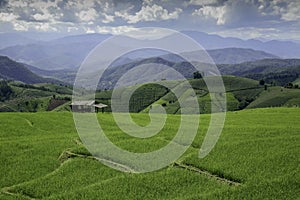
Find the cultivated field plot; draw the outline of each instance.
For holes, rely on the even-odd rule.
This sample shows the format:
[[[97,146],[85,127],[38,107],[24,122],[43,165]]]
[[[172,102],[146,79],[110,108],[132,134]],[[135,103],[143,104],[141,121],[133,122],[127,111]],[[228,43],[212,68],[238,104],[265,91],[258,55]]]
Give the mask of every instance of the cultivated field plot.
[[[155,172],[142,174],[126,173],[120,172],[110,168],[95,160],[84,147],[80,141],[76,131],[71,113],[0,113],[0,199],[297,199],[300,195],[300,137],[299,108],[273,108],[271,109],[255,109],[228,113],[224,130],[216,146],[210,154],[203,159],[198,159],[198,153],[209,123],[210,115],[201,115],[200,129],[192,145],[181,158],[167,167]],[[98,114],[100,123],[111,141],[124,149],[134,152],[149,152],[165,146],[175,136],[180,120],[180,115],[169,115],[165,126],[161,132],[155,136],[147,139],[138,139],[130,137],[121,132],[114,123],[112,115],[107,113]],[[147,125],[149,121],[148,114],[131,114],[135,122],[141,125]]]

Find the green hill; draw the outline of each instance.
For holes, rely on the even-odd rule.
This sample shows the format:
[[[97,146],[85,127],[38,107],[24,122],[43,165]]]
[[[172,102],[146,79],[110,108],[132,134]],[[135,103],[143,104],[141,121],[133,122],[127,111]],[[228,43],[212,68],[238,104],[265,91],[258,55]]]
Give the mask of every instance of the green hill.
[[[0,111],[5,112],[20,111],[24,112],[28,111],[32,112],[41,111],[69,111],[72,92],[72,88],[68,86],[63,86],[51,84],[25,84],[14,82],[1,82],[6,84],[0,86],[0,92],[1,96],[0,103]],[[227,111],[233,111],[251,108],[278,107],[283,107],[300,106],[300,89],[290,89],[273,86],[261,86],[258,81],[246,78],[231,76],[224,76],[222,77],[226,91],[227,99]],[[124,90],[133,92],[129,102],[129,111],[135,113],[142,112],[144,113],[149,112],[149,109],[158,104],[163,106],[168,114],[177,114],[181,112],[178,100],[171,90],[175,90],[182,82],[182,80],[166,80],[155,83],[138,85],[116,89],[114,93],[121,95]],[[188,79],[197,97],[201,113],[211,113],[211,104],[210,94],[203,79]],[[111,112],[112,90],[103,90],[96,93],[96,102],[108,105],[104,110],[106,112]],[[192,90],[188,90],[179,98],[186,98],[191,94]],[[123,112],[126,105],[119,105],[118,111]],[[161,85],[162,83],[169,86],[169,89]]]
[[[230,75],[244,77],[254,79],[258,81],[264,79],[268,83],[277,85],[284,86],[290,82],[294,81],[299,77],[300,71],[300,59],[264,59],[259,61],[246,62],[238,64],[217,64],[218,68],[223,75]],[[109,67],[104,73],[99,83],[99,88],[104,89],[112,89],[115,85],[119,78],[123,76],[126,72],[132,69],[137,66],[145,64],[156,64],[156,66],[164,65],[174,69],[184,76],[186,78],[193,78],[193,74],[196,70],[191,63],[174,59],[174,63],[170,58],[153,57],[140,60],[136,60],[124,65]],[[168,72],[160,70],[158,74],[157,71],[145,70],[144,74],[141,76],[150,77],[157,80],[161,80],[161,73],[168,77]],[[208,73],[209,69],[213,69],[210,64],[200,63],[194,63],[192,64],[197,65],[202,69]],[[168,80],[172,80],[176,79],[176,77],[169,77]],[[140,77],[141,74],[134,76],[134,74],[130,74],[134,77]]]
[[[0,199],[135,199],[261,199],[297,199],[300,195],[299,154],[300,132],[300,126],[298,122],[299,108],[276,108],[271,109],[258,109],[227,113],[227,117],[224,130],[217,144],[211,153],[203,159],[198,159],[198,152],[210,121],[210,115],[201,115],[201,122],[199,131],[192,145],[182,157],[159,171],[143,174],[123,173],[110,168],[91,157],[78,138],[71,113],[64,112],[38,113],[0,113],[0,178]],[[180,121],[180,115],[168,115],[166,126],[158,135],[147,139],[132,138],[122,132],[116,125],[111,114],[98,114],[99,121],[108,138],[120,147],[132,152],[150,152],[166,145],[172,139]],[[145,125],[149,122],[148,114],[131,114],[141,125]]]
[[[9,90],[10,92],[5,95],[7,96],[2,96],[0,103],[0,112],[17,112],[15,111],[24,112],[50,111],[63,104],[67,102],[70,102],[72,93],[72,88],[66,86],[62,86],[50,84],[34,84],[36,85],[29,84],[25,84],[17,82],[10,82],[2,81],[3,84],[0,84],[0,92],[4,90],[5,91]]]
[[[130,91],[134,91],[134,92],[130,99],[129,108],[130,112],[148,112],[151,107],[157,104],[161,105],[165,108],[167,113],[172,114],[180,113],[180,106],[176,97],[170,89],[176,90],[176,87],[179,87],[183,80],[166,80],[164,81],[159,81],[156,83],[137,85],[125,88],[116,89],[117,93],[122,94],[123,90]],[[259,82],[251,79],[239,77],[229,76],[224,76],[223,79],[226,90],[227,96],[227,106],[229,111],[240,110],[246,108],[251,102],[255,100],[258,96],[264,89],[264,87],[259,85]],[[197,96],[200,107],[201,113],[210,113],[210,106],[211,108],[209,92],[206,85],[203,79],[189,79],[189,82],[194,90]],[[110,107],[111,103],[111,91],[104,90],[96,94],[96,101],[106,104]],[[169,89],[162,86],[159,84],[164,84],[169,86]],[[110,108],[106,108],[105,111],[110,111]],[[187,95],[191,91],[186,91]]]
[[[26,67],[24,64],[16,62],[5,56],[0,56],[0,79],[10,80],[19,81],[29,84],[42,83],[62,83],[62,82],[57,80],[48,78],[44,78],[35,74],[28,69]]]
[[[280,88],[282,87],[268,86],[266,91],[265,87],[260,85],[258,81],[251,79],[241,77],[229,76],[222,76],[226,91],[227,99],[227,110],[230,111],[261,107],[284,107],[299,106],[300,89],[290,89],[284,88],[282,93]],[[182,80],[173,80],[171,81],[167,80],[165,81],[158,81],[157,84],[152,83],[150,84],[137,85],[125,88],[116,89],[120,95],[126,89],[127,92],[134,91],[134,92],[129,101],[129,111],[137,113],[137,112],[148,113],[150,108],[158,104],[163,106],[168,114],[176,114],[180,113],[180,106],[176,97],[171,91],[171,89],[176,89],[182,82]],[[188,79],[197,96],[201,113],[211,113],[210,95],[203,79]],[[111,100],[112,90],[104,90],[96,92],[96,101],[107,105],[109,106],[103,110],[106,112],[111,112]],[[169,89],[159,85],[161,83],[168,85]],[[68,110],[68,104],[61,110]],[[121,111],[125,106],[119,105],[122,109],[117,111]],[[186,91],[187,95],[190,91]]]
[[[245,108],[253,101],[254,101],[263,90],[263,87],[259,85],[257,81],[245,78],[239,77],[227,76],[223,76],[223,80],[226,91],[227,99],[227,110],[229,111],[240,110]],[[190,79],[189,81],[196,94],[197,95],[201,113],[210,113],[211,111],[210,96],[206,85],[203,79]],[[176,114],[180,113],[180,106],[176,97],[171,91],[167,93],[159,99],[155,101],[145,109],[141,112],[148,112],[150,107],[151,106],[155,106],[155,104],[163,105],[166,110],[168,114]],[[173,90],[174,89],[182,82],[178,80],[176,85],[176,81],[172,81],[174,84]],[[187,90],[186,93],[190,93]],[[136,91],[138,94],[139,90]]]
[[[300,86],[300,78],[296,79],[293,83],[293,84],[298,85]]]
[[[271,87],[267,90],[262,92],[257,99],[250,104],[247,108],[255,108],[274,107],[300,107],[300,89],[292,89],[277,87]]]
[[[241,76],[246,77],[257,80],[264,80],[268,83],[277,85],[284,86],[290,82],[294,81],[299,77],[300,71],[300,59],[266,59],[252,62],[247,62],[239,64],[231,65],[219,65],[219,68],[222,74],[229,74],[237,76]]]

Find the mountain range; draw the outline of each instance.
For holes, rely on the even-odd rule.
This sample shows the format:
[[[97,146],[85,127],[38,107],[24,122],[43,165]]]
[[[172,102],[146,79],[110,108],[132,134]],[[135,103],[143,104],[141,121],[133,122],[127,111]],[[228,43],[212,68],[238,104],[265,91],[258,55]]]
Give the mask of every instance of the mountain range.
[[[5,55],[17,61],[25,63],[43,69],[53,70],[62,69],[75,68],[79,67],[81,63],[86,56],[98,43],[102,41],[108,37],[108,35],[94,34],[86,34],[88,35],[70,36],[61,38],[49,41],[43,41],[41,42],[23,45],[18,45],[5,48],[0,51],[0,55]]]
[[[0,43],[0,47],[6,47],[0,50],[0,55],[5,55],[19,62],[21,62],[43,69],[51,70],[70,69],[77,69],[90,51],[98,44],[111,36],[108,34],[87,34],[83,35],[69,36],[49,41],[41,41],[37,42],[27,38],[28,39],[23,38],[24,41],[17,41],[18,46],[11,42],[9,47]],[[217,64],[237,64],[243,62],[259,60],[269,58],[300,58],[300,44],[295,42],[285,41],[275,41],[277,40],[263,42],[259,40],[245,40],[227,37],[227,38],[216,35],[193,31],[183,31],[183,33],[192,38],[207,50],[209,54]],[[133,57],[124,58],[118,65],[129,63],[133,60],[142,59],[155,56],[163,56],[163,54],[153,55],[150,55],[141,51]],[[185,54],[193,54],[193,52],[182,52]],[[10,41],[14,38],[19,38],[12,35]],[[165,57],[165,59],[170,60],[169,58]],[[173,36],[165,36],[169,38]],[[119,43],[120,47],[123,45]]]
[[[31,38],[25,36],[21,34],[15,33],[0,33],[0,39],[1,37],[0,44],[0,49],[6,48],[11,46],[20,45],[24,45],[33,43],[38,42],[38,41]]]
[[[230,37],[222,37],[218,35],[210,34],[205,33],[196,31],[182,31],[182,33],[186,34],[197,42],[205,48],[203,49],[209,49],[230,48],[234,47],[239,48],[249,48],[255,50],[264,51],[272,54],[282,58],[300,58],[300,44],[295,42],[289,41],[283,41],[273,40],[264,42],[259,40],[252,39],[248,40],[243,40],[238,38]]]
[[[104,89],[110,89],[114,87],[116,83],[124,74],[138,66],[146,65],[155,67],[148,67],[141,75],[140,71],[133,71],[130,76],[127,83],[132,85],[137,83],[165,79],[180,79],[180,77],[173,75],[169,69],[165,69],[165,66],[176,70],[186,78],[192,78],[193,74],[196,70],[193,65],[199,66],[205,74],[213,74],[216,72],[210,70],[211,68],[211,64],[199,63],[193,62],[192,64],[183,60],[178,56],[169,54],[161,57],[143,58],[145,59],[131,60],[131,59],[118,61],[105,70],[103,75],[99,83],[99,88]],[[297,79],[300,73],[300,59],[288,59],[271,58],[254,61],[238,63],[239,64],[216,64],[222,75],[230,75],[246,77],[258,80],[264,79],[269,83],[273,82],[279,85],[284,85]],[[72,84],[76,76],[76,70],[74,69],[48,70],[42,69],[26,64],[16,62],[5,56],[0,56],[0,78],[4,79],[20,81],[26,83],[45,83]],[[96,71],[89,75],[93,77],[97,75]],[[119,64],[123,61],[126,63],[124,64]],[[220,50],[212,50],[217,52]],[[245,50],[249,52],[253,50]],[[236,51],[240,51],[238,48]]]
[[[18,62],[16,62],[5,56],[0,56],[0,79],[10,80],[19,81],[30,84],[39,83],[50,83],[61,84],[64,82],[51,78],[45,78],[34,73],[28,69],[26,65]]]

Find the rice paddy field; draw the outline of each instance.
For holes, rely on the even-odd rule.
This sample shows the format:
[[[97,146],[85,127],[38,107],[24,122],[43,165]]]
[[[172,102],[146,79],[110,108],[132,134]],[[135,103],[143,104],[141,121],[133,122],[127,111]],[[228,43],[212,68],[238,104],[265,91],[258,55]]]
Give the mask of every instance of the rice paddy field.
[[[78,135],[70,112],[9,113],[0,113],[0,199],[164,199],[300,199],[300,123],[299,108],[264,108],[262,109],[250,109],[234,112],[228,112],[224,129],[214,149],[203,159],[198,158],[198,153],[210,121],[210,114],[201,115],[200,126],[197,135],[192,144],[182,156],[168,166],[155,172],[137,174],[121,172],[111,168],[94,159],[82,144]],[[108,138],[116,145],[131,152],[149,152],[161,148],[170,142],[177,130],[180,122],[180,115],[169,115],[163,129],[155,136],[145,139],[131,137],[122,132],[116,125],[110,113],[98,113],[98,119]],[[148,115],[143,113],[130,114],[136,123],[143,126],[150,122]]]

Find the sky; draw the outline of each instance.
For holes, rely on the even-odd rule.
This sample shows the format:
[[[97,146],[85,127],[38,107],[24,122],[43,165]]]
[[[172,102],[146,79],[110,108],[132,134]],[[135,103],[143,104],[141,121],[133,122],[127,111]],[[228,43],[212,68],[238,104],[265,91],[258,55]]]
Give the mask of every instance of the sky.
[[[160,27],[174,29],[179,31],[184,30],[191,30],[217,34],[227,37],[238,37],[244,39],[256,38],[290,40],[300,40],[300,0],[159,0],[125,0],[121,1],[113,0],[0,0],[0,32],[35,32],[73,34],[94,33],[103,33],[118,34],[134,30],[140,27]]]

